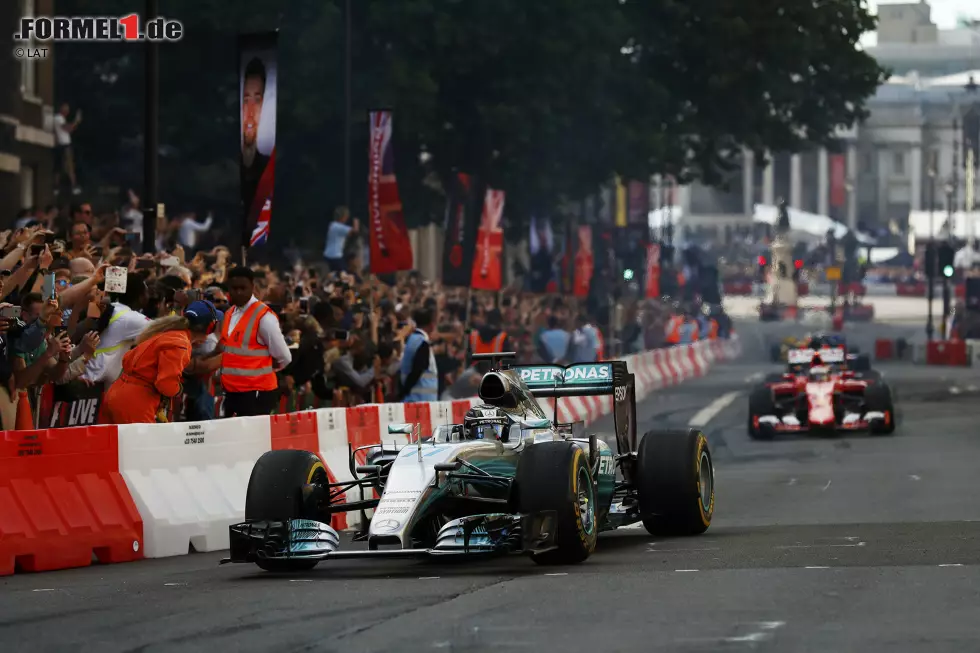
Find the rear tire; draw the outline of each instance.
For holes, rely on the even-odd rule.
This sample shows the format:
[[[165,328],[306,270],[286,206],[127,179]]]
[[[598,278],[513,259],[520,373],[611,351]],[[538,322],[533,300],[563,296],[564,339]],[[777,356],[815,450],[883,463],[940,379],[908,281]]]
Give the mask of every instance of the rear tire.
[[[673,535],[690,536],[704,533],[710,527],[715,503],[713,465],[707,438],[697,429],[650,431],[645,434],[638,448],[637,498],[643,523],[650,535]]]
[[[577,564],[587,559],[595,550],[598,532],[596,494],[586,451],[572,441],[539,442],[528,447],[521,457],[515,477],[512,497],[517,513],[532,513],[555,510],[557,517],[556,549],[532,555],[532,560],[538,564],[555,565]]]
[[[319,521],[317,516],[311,514],[304,501],[303,486],[319,482],[329,482],[326,469],[317,455],[306,451],[294,450],[278,450],[264,453],[255,464],[250,477],[246,494],[245,517],[246,521],[279,521],[291,519],[309,519]],[[266,571],[275,572],[308,571],[318,564],[318,560],[256,560],[257,566]]]

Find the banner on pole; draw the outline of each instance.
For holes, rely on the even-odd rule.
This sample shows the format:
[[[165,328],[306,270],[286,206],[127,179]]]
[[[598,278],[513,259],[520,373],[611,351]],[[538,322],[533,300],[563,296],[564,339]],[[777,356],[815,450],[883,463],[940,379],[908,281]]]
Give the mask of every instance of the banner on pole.
[[[645,297],[652,299],[657,299],[661,296],[660,287],[660,282],[661,268],[660,263],[661,249],[659,243],[651,243],[647,245]]]
[[[474,256],[479,223],[476,205],[476,179],[465,173],[460,172],[455,175],[448,199],[443,254],[443,268],[442,275],[443,285],[449,287],[467,287],[471,286]]]
[[[277,32],[260,34],[241,35],[239,39],[240,113],[240,136],[241,144],[240,181],[241,207],[243,218],[243,240],[249,247],[264,243],[268,240],[271,222],[275,172],[278,65],[277,52]]]
[[[502,256],[504,243],[502,221],[505,198],[505,192],[487,188],[485,196],[480,225],[477,237],[476,254],[472,272],[471,287],[478,290],[499,291],[502,287]]]
[[[573,294],[577,297],[588,297],[594,270],[594,259],[592,237],[592,226],[584,225],[578,227],[578,241],[574,261],[574,271]]]
[[[414,268],[413,252],[403,213],[394,166],[393,125],[393,117],[391,111],[375,111],[370,113],[370,126],[368,202],[370,233],[370,271],[374,274],[389,274]]]

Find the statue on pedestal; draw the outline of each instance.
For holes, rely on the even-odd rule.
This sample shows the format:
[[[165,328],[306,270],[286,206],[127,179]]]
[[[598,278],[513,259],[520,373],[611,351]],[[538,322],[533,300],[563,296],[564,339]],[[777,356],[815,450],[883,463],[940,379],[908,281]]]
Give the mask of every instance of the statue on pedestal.
[[[775,236],[771,244],[772,260],[772,268],[770,274],[768,299],[771,303],[787,307],[796,307],[798,297],[796,284],[793,279],[793,243],[790,234],[791,226],[787,203],[784,199],[780,199],[778,203],[779,210],[775,228]]]

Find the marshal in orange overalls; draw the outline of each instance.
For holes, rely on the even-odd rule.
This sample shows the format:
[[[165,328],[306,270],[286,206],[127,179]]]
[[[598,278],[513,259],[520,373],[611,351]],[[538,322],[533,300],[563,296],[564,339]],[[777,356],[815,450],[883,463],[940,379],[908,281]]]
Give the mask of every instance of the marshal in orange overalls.
[[[180,394],[182,373],[191,360],[191,343],[190,332],[184,328],[158,333],[130,350],[123,358],[123,371],[119,379],[110,386],[104,401],[103,423],[111,424],[155,423],[163,399],[173,397]]]

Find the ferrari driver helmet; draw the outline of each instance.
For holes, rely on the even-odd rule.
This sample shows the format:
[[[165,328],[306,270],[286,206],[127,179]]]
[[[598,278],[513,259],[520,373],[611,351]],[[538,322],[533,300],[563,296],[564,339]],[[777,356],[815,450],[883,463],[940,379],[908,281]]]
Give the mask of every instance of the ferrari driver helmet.
[[[809,380],[816,382],[827,382],[830,378],[830,368],[823,365],[812,366],[809,372]]]
[[[499,440],[503,439],[506,432],[510,425],[510,420],[505,411],[497,407],[488,405],[480,405],[468,410],[464,417],[463,424],[463,437],[467,440],[489,440],[494,439]]]

